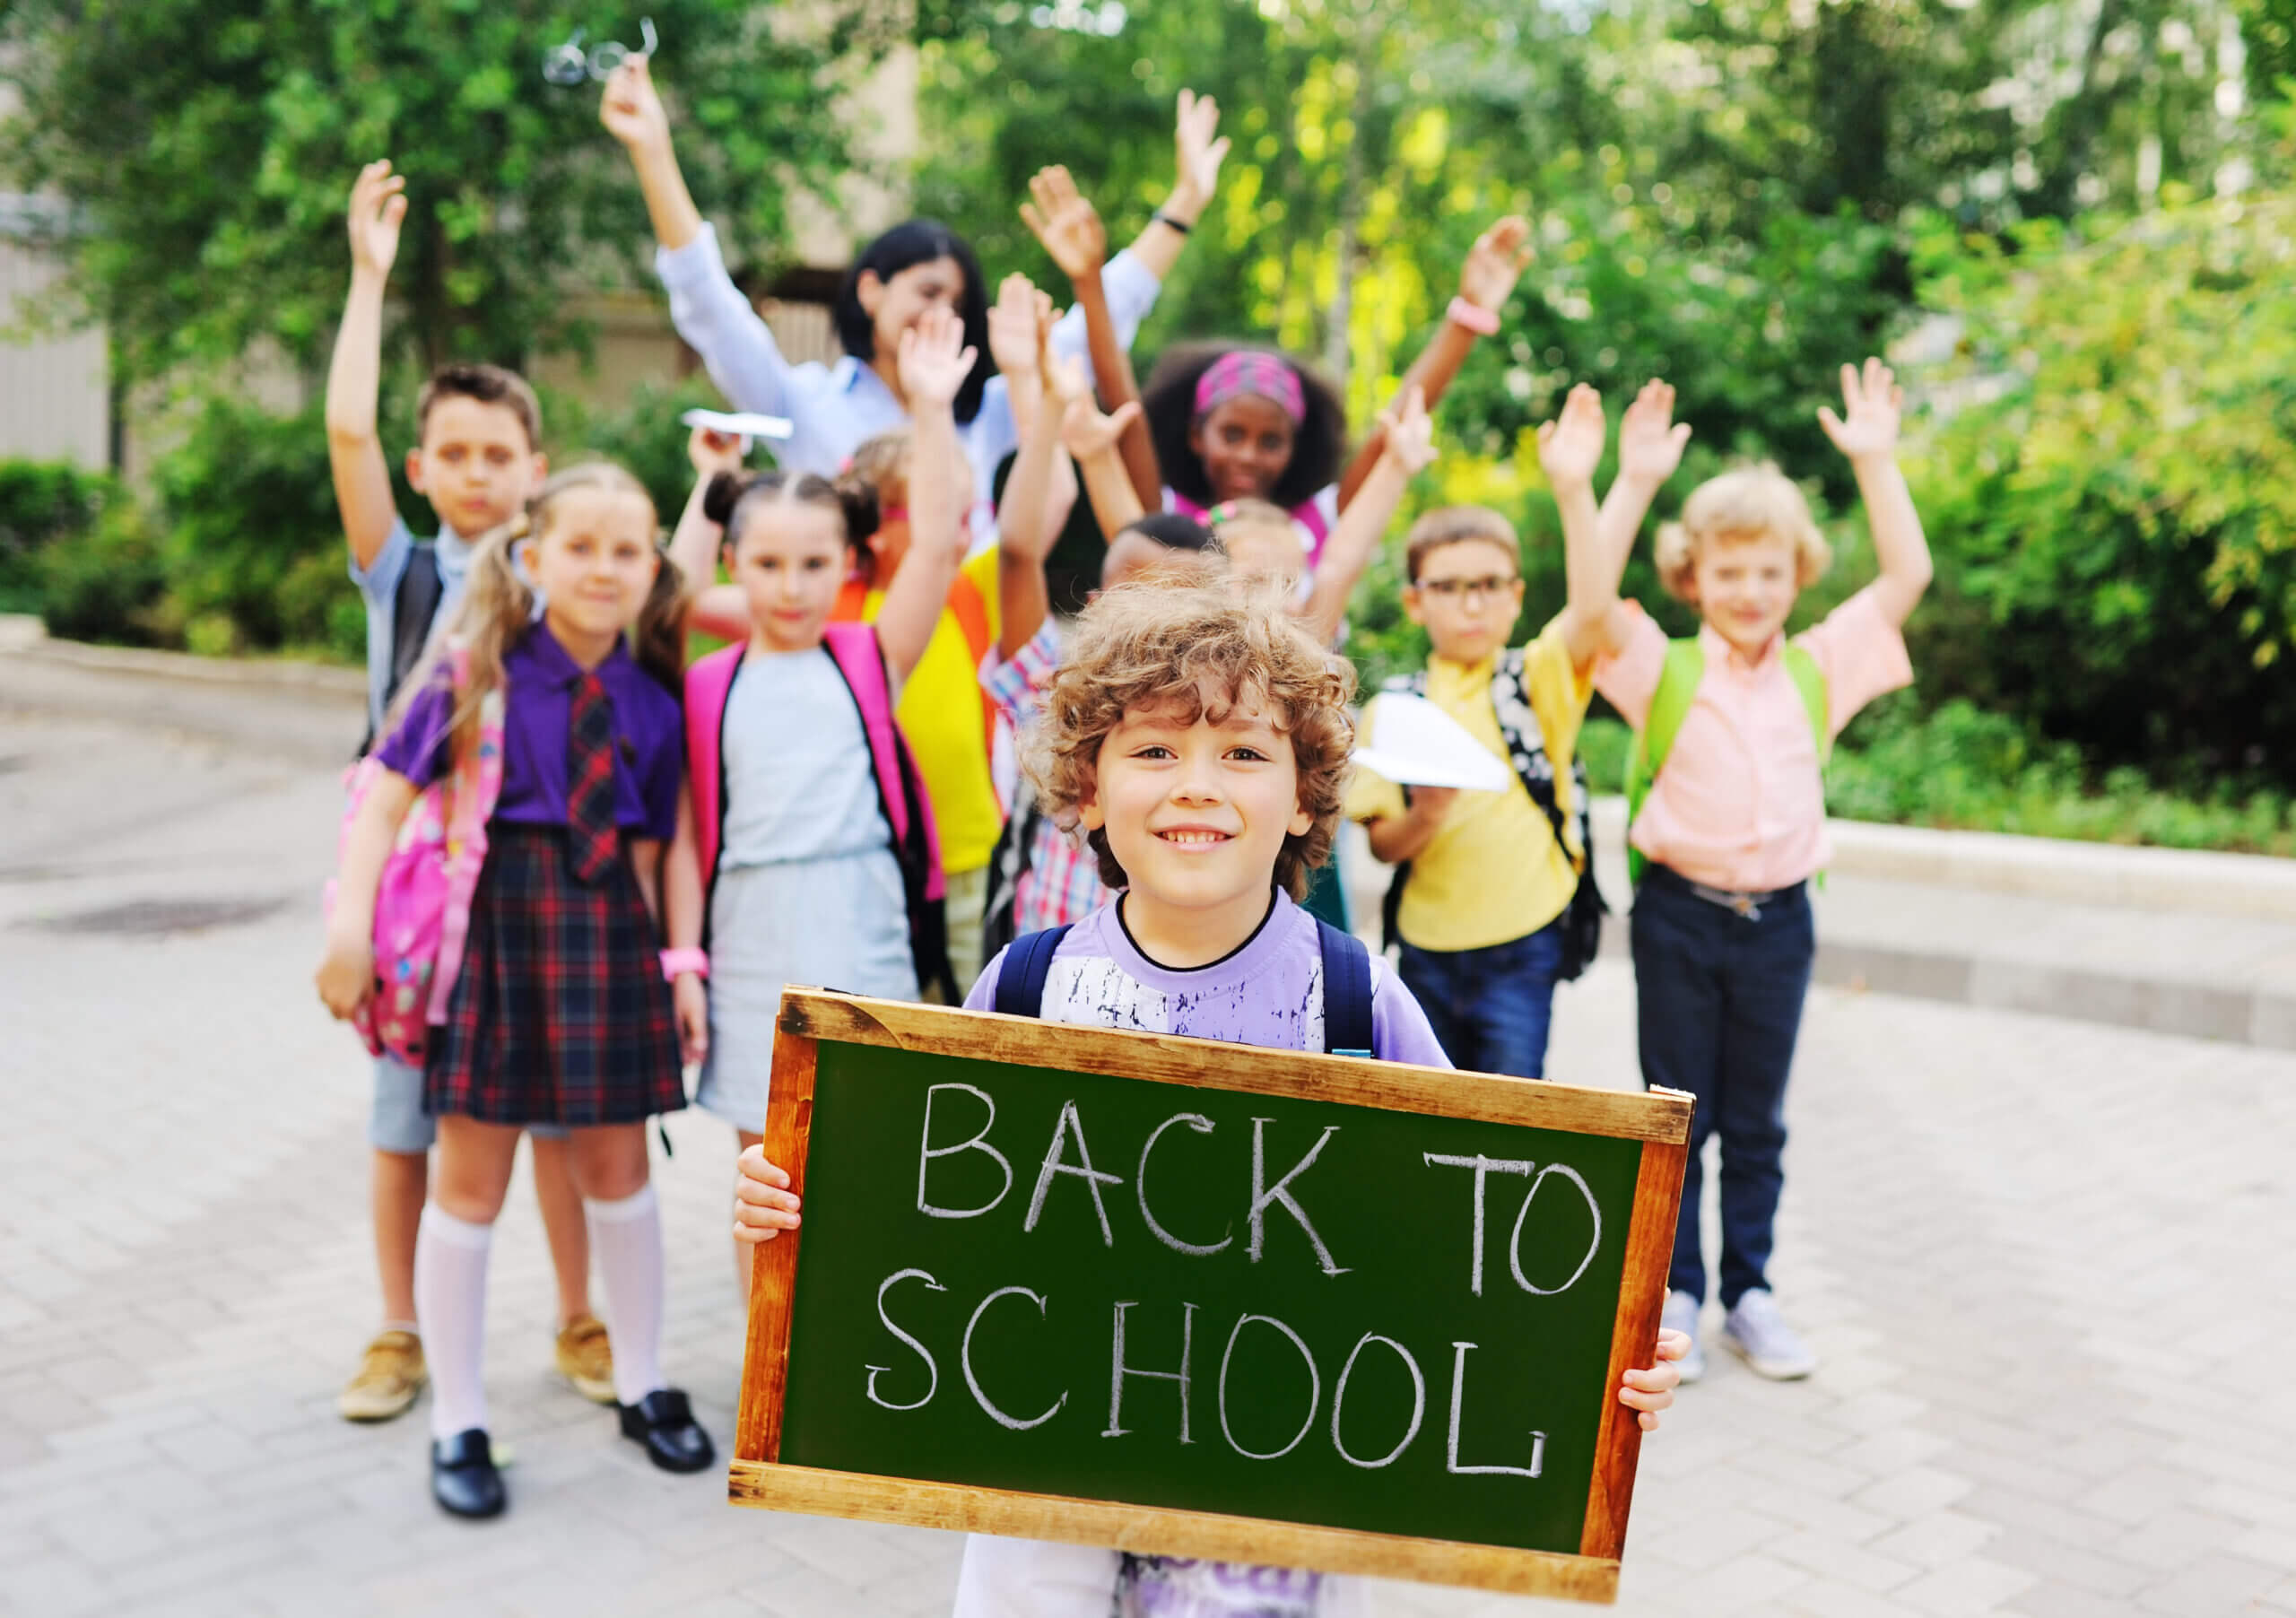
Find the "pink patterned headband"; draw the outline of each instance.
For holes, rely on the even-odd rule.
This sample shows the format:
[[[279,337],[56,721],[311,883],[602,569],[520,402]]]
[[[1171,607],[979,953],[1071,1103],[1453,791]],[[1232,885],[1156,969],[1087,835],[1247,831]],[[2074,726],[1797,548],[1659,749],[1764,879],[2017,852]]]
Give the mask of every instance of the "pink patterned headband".
[[[1299,373],[1289,364],[1274,355],[1250,350],[1233,350],[1223,354],[1202,373],[1195,391],[1194,412],[1199,418],[1228,400],[1244,395],[1265,397],[1283,410],[1295,425],[1305,422],[1304,392]]]

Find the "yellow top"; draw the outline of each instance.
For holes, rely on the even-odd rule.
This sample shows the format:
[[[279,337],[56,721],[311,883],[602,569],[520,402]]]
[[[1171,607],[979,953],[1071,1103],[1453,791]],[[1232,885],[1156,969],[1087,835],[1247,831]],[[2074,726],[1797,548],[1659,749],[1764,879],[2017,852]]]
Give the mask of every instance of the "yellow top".
[[[987,866],[1003,824],[1003,811],[992,780],[978,669],[956,613],[945,607],[926,649],[901,688],[895,714],[913,753],[931,802],[944,872],[961,874]],[[966,561],[960,571],[980,593],[991,647],[1001,632],[996,550],[993,547]],[[864,600],[863,621],[874,622],[883,605],[884,591],[873,587]]]
[[[1463,791],[1426,847],[1413,858],[1397,916],[1397,933],[1417,948],[1446,952],[1486,948],[1525,936],[1546,926],[1566,909],[1578,880],[1569,856],[1509,763],[1509,785],[1504,792]],[[1592,693],[1591,667],[1584,678],[1575,671],[1557,619],[1525,648],[1525,681],[1545,752],[1554,770],[1556,796],[1569,838],[1577,840],[1570,763]],[[1496,654],[1470,666],[1434,655],[1428,666],[1427,697],[1503,761],[1509,757],[1490,691]],[[1344,813],[1359,822],[1401,815],[1407,807],[1400,787],[1360,768],[1349,790]],[[1361,741],[1370,744],[1375,707],[1367,714]]]

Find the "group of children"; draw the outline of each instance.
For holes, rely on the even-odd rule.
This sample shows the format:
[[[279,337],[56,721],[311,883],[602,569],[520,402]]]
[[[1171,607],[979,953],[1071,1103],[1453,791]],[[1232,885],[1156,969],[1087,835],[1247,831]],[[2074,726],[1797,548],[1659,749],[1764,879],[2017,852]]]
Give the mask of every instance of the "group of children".
[[[1351,460],[1335,394],[1285,355],[1235,344],[1170,352],[1142,390],[1126,351],[1218,179],[1217,108],[1183,95],[1171,196],[1122,253],[1063,170],[1039,174],[1022,211],[1075,294],[1068,314],[1018,275],[990,292],[966,243],[928,220],[897,226],[862,253],[836,306],[841,361],[792,366],[733,281],[683,182],[644,57],[607,81],[601,119],[628,150],[648,204],[674,321],[735,404],[790,420],[775,471],[744,471],[739,444],[698,431],[694,488],[665,550],[644,489],[602,463],[548,474],[532,390],[492,367],[448,367],[422,391],[407,472],[442,524],[422,543],[397,520],[374,418],[383,294],[406,200],[385,162],[363,170],[351,197],[353,277],[326,400],[335,487],[369,615],[374,754],[350,821],[317,987],[336,1015],[365,1015],[378,998],[378,897],[389,861],[422,853],[416,803],[488,782],[483,861],[448,909],[459,968],[441,977],[421,1062],[378,1057],[373,1130],[376,1233],[387,1319],[342,1404],[353,1420],[395,1416],[431,1383],[432,1492],[448,1512],[490,1517],[507,1501],[487,1428],[482,1344],[488,1243],[524,1131],[561,1283],[560,1368],[665,1469],[706,1468],[714,1447],[660,1367],[664,1255],[642,1121],[686,1104],[681,1066],[700,1064],[697,1101],[736,1133],[735,1254],[797,1223],[797,1202],[761,1147],[778,995],[791,981],[1281,1048],[1325,1049],[1324,974],[1344,932],[1310,896],[1345,817],[1396,872],[1387,915],[1398,961],[1363,956],[1378,1057],[1540,1076],[1554,986],[1585,963],[1598,923],[1576,735],[1598,689],[1638,729],[1633,926],[1643,1075],[1698,1102],[1664,1331],[1618,1392],[1648,1427],[1700,1365],[1700,1147],[1720,1131],[1724,1337],[1767,1376],[1805,1375],[1814,1361],[1771,1302],[1765,1271],[1781,1177],[1782,1100],[1813,949],[1805,883],[1825,858],[1820,767],[1831,737],[1863,703],[1910,677],[1899,630],[1928,579],[1926,545],[1894,459],[1900,394],[1885,367],[1843,371],[1844,413],[1820,413],[1865,494],[1882,577],[1791,643],[1782,626],[1828,556],[1797,490],[1772,467],[1744,468],[1701,485],[1657,541],[1661,577],[1704,621],[1695,639],[1672,641],[1617,590],[1627,557],[1689,434],[1654,382],[1622,413],[1616,479],[1598,504],[1592,483],[1609,436],[1600,399],[1581,386],[1538,440],[1565,532],[1567,601],[1525,646],[1509,644],[1525,597],[1515,529],[1480,507],[1429,513],[1405,540],[1406,608],[1433,643],[1416,690],[1509,766],[1501,793],[1403,787],[1356,771],[1344,605],[1433,444],[1429,411],[1510,294],[1526,257],[1524,222],[1501,220],[1474,245],[1444,324]],[[961,1614],[1222,1610],[1221,1567],[978,1539],[967,1548]],[[1044,558],[1081,497],[1107,536],[1100,594],[1065,634],[1049,613]],[[1291,1613],[1347,1611],[1342,1581],[1309,1579]],[[587,1307],[590,1257],[603,1276],[611,1340]],[[732,642],[688,663],[691,631]]]

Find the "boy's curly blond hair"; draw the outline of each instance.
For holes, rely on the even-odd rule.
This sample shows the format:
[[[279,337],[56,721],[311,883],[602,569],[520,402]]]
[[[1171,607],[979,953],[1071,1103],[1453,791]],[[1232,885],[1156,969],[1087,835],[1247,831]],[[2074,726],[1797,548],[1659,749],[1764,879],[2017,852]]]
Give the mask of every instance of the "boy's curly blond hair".
[[[1106,737],[1127,715],[1168,707],[1188,719],[1220,719],[1239,705],[1262,705],[1295,751],[1299,805],[1313,818],[1308,832],[1285,837],[1273,879],[1296,900],[1305,899],[1311,872],[1329,859],[1339,820],[1354,735],[1347,707],[1355,688],[1352,666],[1319,648],[1284,609],[1280,591],[1228,581],[1200,572],[1121,585],[1103,592],[1083,613],[1025,745],[1023,765],[1047,813],[1072,835],[1095,787],[1098,760]],[[1104,883],[1118,889],[1129,882],[1101,829],[1086,833]]]
[[[1693,569],[1700,552],[1712,541],[1775,536],[1791,543],[1797,561],[1797,587],[1807,587],[1821,578],[1831,566],[1831,553],[1799,488],[1773,464],[1764,463],[1727,471],[1700,484],[1685,501],[1679,520],[1662,526],[1657,539],[1656,563],[1662,587],[1679,600],[1694,601]]]

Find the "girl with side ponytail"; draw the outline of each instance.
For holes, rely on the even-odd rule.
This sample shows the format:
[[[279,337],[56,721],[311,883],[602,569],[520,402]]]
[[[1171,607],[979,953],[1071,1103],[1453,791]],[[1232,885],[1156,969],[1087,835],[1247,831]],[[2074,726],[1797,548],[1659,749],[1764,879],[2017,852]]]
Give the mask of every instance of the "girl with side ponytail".
[[[535,1124],[565,1125],[613,1327],[613,1375],[621,1428],[663,1469],[692,1473],[713,1464],[712,1443],[660,1370],[664,1266],[661,1225],[648,1176],[644,1119],[684,1106],[680,1047],[659,946],[661,856],[680,822],[683,778],[674,622],[683,596],[675,570],[657,550],[655,509],[641,485],[621,467],[595,463],[553,475],[515,522],[478,546],[464,597],[434,663],[409,687],[370,764],[377,771],[344,837],[337,897],[317,980],[322,999],[340,1017],[358,1015],[376,998],[376,896],[411,805],[443,779],[493,781],[491,813],[455,820],[484,851],[465,905],[453,970],[443,942],[424,1052],[424,1109],[438,1119],[439,1163],[417,1240],[414,1294],[433,1386],[431,1492],[450,1514],[491,1518],[507,1504],[489,1439],[482,1368],[487,1252],[522,1130]],[[412,836],[439,838],[428,812]]]

